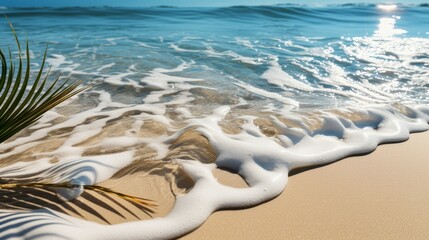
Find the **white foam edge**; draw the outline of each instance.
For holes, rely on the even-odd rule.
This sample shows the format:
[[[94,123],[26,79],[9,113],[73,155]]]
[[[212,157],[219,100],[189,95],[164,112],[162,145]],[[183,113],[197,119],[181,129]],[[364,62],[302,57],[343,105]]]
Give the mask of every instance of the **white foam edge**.
[[[28,218],[33,220],[30,225],[23,225],[13,229],[18,237],[24,239],[36,239],[41,235],[45,239],[59,236],[70,239],[157,239],[176,238],[193,230],[203,223],[211,213],[219,209],[248,207],[256,205],[275,197],[281,193],[287,183],[288,171],[295,168],[329,163],[351,155],[369,152],[375,149],[378,144],[406,140],[411,132],[428,130],[429,112],[429,107],[424,106],[411,109],[412,113],[408,117],[401,114],[389,107],[375,107],[364,110],[371,116],[374,122],[368,122],[369,126],[376,127],[358,127],[356,122],[332,115],[327,112],[322,116],[324,124],[321,130],[317,132],[307,133],[293,146],[286,148],[276,143],[273,138],[263,137],[258,133],[259,129],[255,125],[251,124],[252,118],[247,118],[247,122],[241,133],[236,135],[225,134],[217,124],[230,111],[229,107],[221,107],[215,110],[213,114],[204,118],[190,120],[187,128],[194,127],[208,138],[218,155],[215,165],[185,160],[177,160],[188,174],[195,182],[195,186],[186,195],[178,196],[172,211],[165,217],[144,221],[131,222],[108,226],[75,219],[65,215],[54,212],[47,218],[40,218],[40,211],[34,211],[30,213],[16,213],[6,212],[8,218],[16,218],[23,214],[27,214]],[[219,184],[210,171],[215,167],[227,168],[237,173],[245,179],[250,187],[239,189]],[[31,231],[26,231],[29,227],[33,227]],[[289,138],[287,131],[284,136]],[[1,238],[6,233],[0,233]],[[312,148],[316,144],[318,148]]]

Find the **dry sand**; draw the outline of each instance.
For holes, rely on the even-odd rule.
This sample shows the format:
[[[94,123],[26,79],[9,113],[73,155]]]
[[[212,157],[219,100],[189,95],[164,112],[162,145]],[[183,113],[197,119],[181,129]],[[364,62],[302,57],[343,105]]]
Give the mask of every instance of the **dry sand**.
[[[250,209],[216,212],[197,230],[183,237],[183,239],[339,239],[429,239],[429,132],[413,134],[409,140],[403,143],[383,145],[378,147],[373,153],[363,156],[350,157],[330,165],[310,170],[291,176],[288,185],[283,193],[275,199],[259,206]],[[232,186],[245,186],[243,181],[235,175],[219,171],[215,171],[221,181]]]

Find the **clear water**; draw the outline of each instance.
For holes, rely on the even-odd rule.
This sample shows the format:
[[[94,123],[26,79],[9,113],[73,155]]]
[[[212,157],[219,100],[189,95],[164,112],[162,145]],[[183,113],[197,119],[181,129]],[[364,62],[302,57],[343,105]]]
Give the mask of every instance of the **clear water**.
[[[358,106],[377,103],[428,103],[429,48],[429,9],[426,5],[400,6],[393,10],[374,5],[349,5],[310,7],[290,5],[248,7],[242,6],[223,8],[181,8],[165,7],[143,8],[21,8],[1,9],[1,13],[9,17],[22,39],[27,35],[36,61],[40,59],[46,46],[53,69],[88,82],[101,82],[100,89],[116,88],[108,85],[128,85],[144,88],[151,84],[142,80],[155,68],[173,69],[184,62],[187,67],[167,75],[203,80],[191,84],[213,88],[222,93],[237,99],[257,99],[251,104],[262,105],[273,104],[278,107],[286,102],[294,109],[319,108],[329,108],[343,106]],[[1,47],[15,47],[7,23],[4,19],[0,27]],[[174,82],[164,87],[174,91],[169,96],[180,93],[183,89],[174,90]],[[119,100],[129,103],[136,101],[135,94],[131,99],[124,96]],[[160,101],[168,101],[169,97],[163,96]],[[137,96],[143,99],[147,91]]]

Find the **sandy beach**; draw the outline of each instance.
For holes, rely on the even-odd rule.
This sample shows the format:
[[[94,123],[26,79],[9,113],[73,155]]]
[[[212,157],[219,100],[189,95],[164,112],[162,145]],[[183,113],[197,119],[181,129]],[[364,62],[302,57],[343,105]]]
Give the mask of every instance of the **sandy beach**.
[[[370,239],[429,239],[429,231],[427,224],[429,220],[429,177],[427,173],[429,168],[429,149],[427,145],[429,137],[429,132],[412,134],[409,140],[402,143],[381,145],[373,152],[364,156],[350,157],[329,165],[307,171],[290,176],[288,185],[283,193],[273,200],[259,206],[249,209],[216,212],[199,228],[182,239]],[[220,181],[228,185],[245,187],[245,182],[235,175],[219,171],[215,171]]]

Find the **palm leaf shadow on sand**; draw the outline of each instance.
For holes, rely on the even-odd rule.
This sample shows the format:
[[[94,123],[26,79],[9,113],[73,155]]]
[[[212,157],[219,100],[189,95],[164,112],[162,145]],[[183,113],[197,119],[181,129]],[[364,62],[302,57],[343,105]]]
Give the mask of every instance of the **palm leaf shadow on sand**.
[[[21,212],[0,211],[0,239],[25,238],[27,234],[29,234],[35,230],[51,225],[63,226],[67,226],[72,227],[71,222],[52,211],[48,209],[40,209],[38,210],[33,210],[30,212]],[[45,232],[34,235],[25,239],[42,239],[46,238],[63,239],[71,239],[64,235],[59,232],[55,233],[51,232]]]
[[[134,216],[136,220],[140,220],[139,214],[134,213],[136,208],[151,217],[154,212],[153,205],[148,204],[148,200],[144,199],[147,202],[144,204],[142,199],[115,192],[112,190],[96,186],[91,186],[79,197],[70,201],[63,201],[58,198],[57,193],[54,188],[59,187],[59,184],[23,184],[12,187],[0,188],[0,208],[11,210],[33,210],[47,208],[66,214],[71,214],[85,218],[90,215],[110,225],[110,222],[100,212],[100,210],[105,211],[123,218],[127,218],[121,212],[125,211]]]
[[[96,167],[110,167],[110,165],[87,159],[80,159],[57,165],[55,165],[43,170],[25,174],[17,174],[21,168],[17,167],[3,170],[0,174],[4,176],[9,174],[10,177],[0,179],[0,209],[15,210],[31,210],[47,208],[63,213],[86,219],[97,219],[108,224],[112,223],[104,217],[102,213],[112,214],[125,219],[124,212],[131,216],[137,220],[141,220],[142,214],[138,214],[138,210],[145,215],[151,217],[156,206],[152,200],[137,197],[118,192],[108,188],[91,184],[91,179],[97,176]],[[59,196],[59,190],[73,189],[77,186],[70,183],[69,179],[80,179],[84,190],[80,196],[69,201],[63,201]],[[47,183],[51,179],[58,179],[51,183]]]

